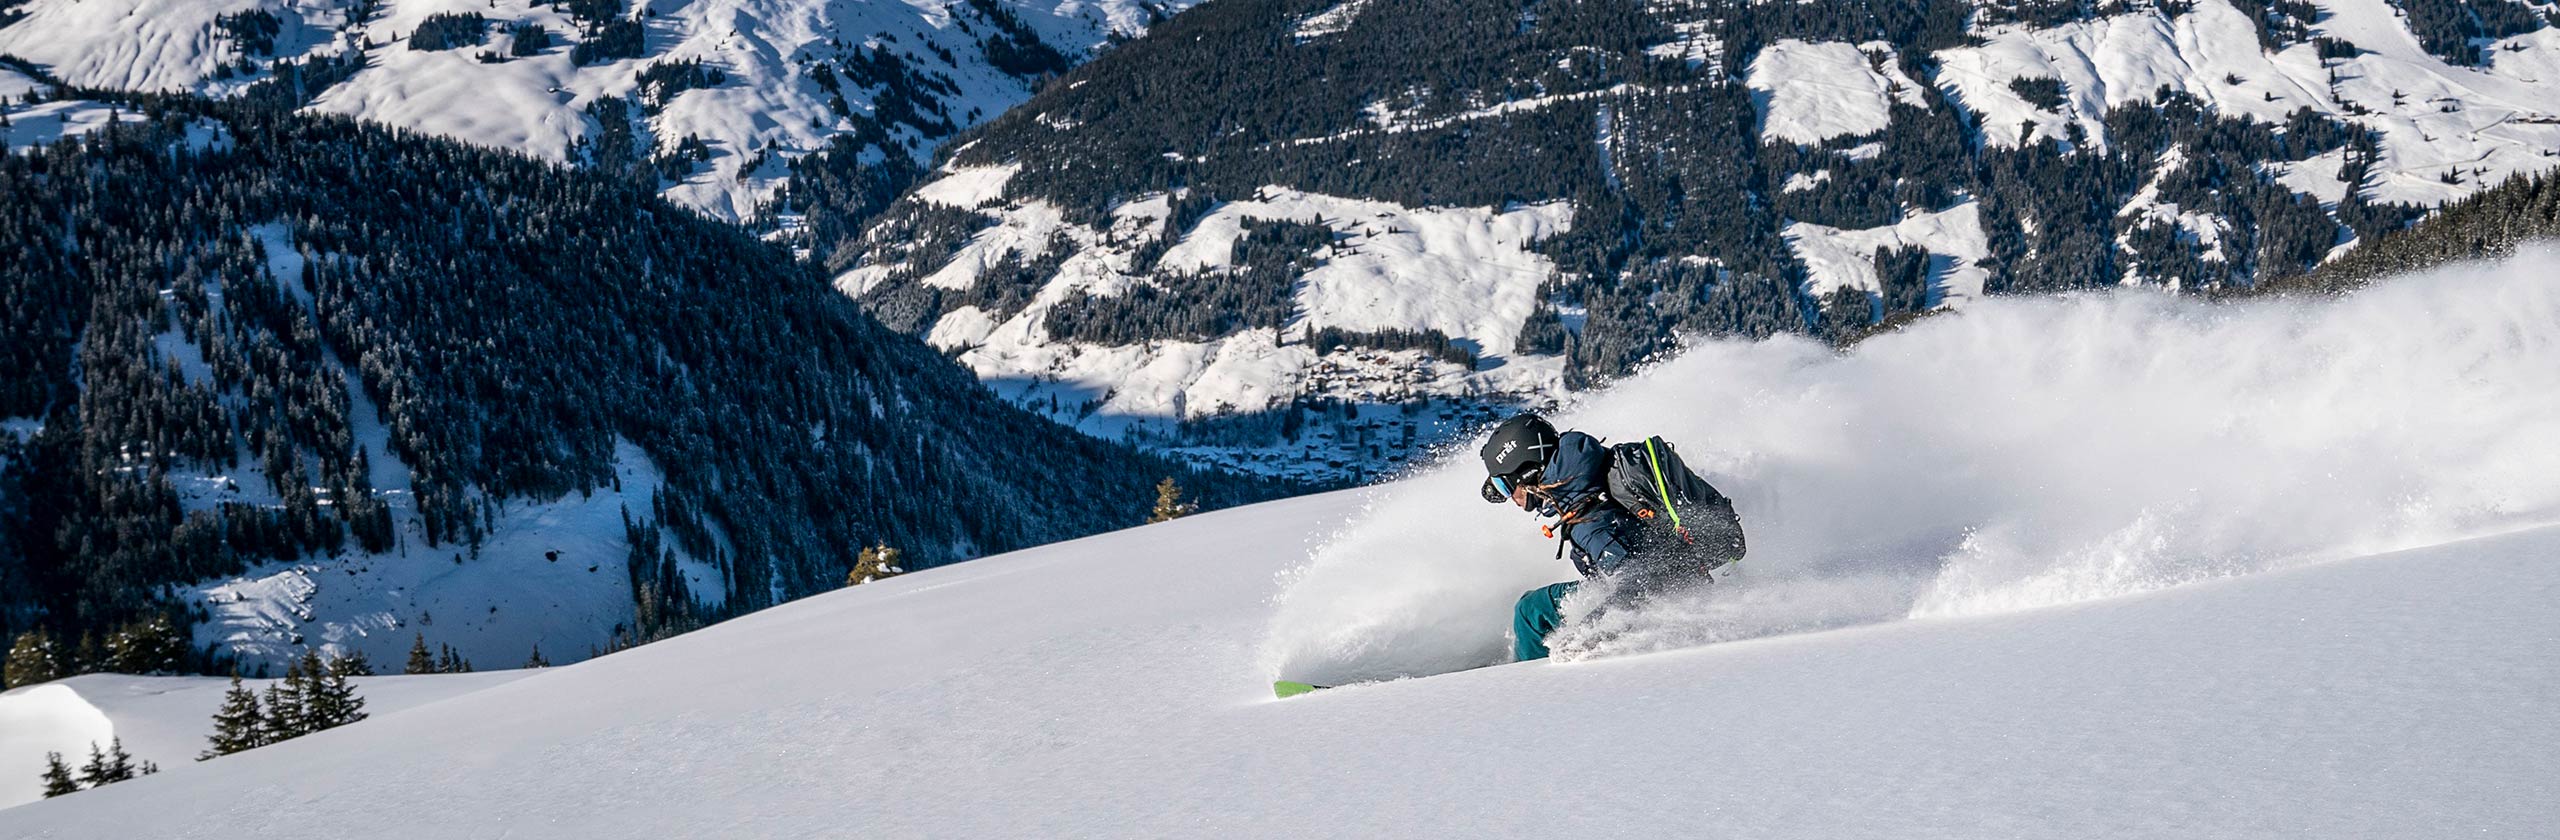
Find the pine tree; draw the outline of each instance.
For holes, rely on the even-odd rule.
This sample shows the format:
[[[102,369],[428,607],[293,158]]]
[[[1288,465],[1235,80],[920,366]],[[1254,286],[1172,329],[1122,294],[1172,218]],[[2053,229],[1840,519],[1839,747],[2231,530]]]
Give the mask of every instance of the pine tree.
[[[333,657],[330,662],[331,673],[346,676],[372,676],[376,673],[367,655],[359,649],[340,656]]]
[[[112,776],[114,772],[107,757],[96,742],[92,741],[89,760],[78,770],[78,780],[84,789],[93,788],[116,781]]]
[[[48,752],[46,756],[47,766],[41,776],[43,783],[43,797],[50,798],[76,792],[82,788],[73,777],[70,768],[64,763],[62,755],[58,752]]]
[[[120,735],[112,738],[107,755],[107,763],[104,775],[107,783],[118,782],[133,779],[138,773],[132,757],[122,746]]]
[[[528,668],[543,668],[550,667],[551,663],[544,657],[537,642],[533,646],[531,654],[523,667]]]
[[[901,551],[884,544],[864,549],[858,554],[856,566],[848,573],[846,586],[851,586],[905,573],[900,563]]]
[[[415,638],[412,648],[409,652],[404,670],[405,674],[418,674],[435,673],[439,670],[434,656],[424,641],[423,634],[419,633]]]
[[[285,678],[269,685],[264,696],[265,713],[262,719],[263,743],[271,744],[298,737],[311,731],[308,725],[307,700],[302,690],[307,678],[300,662],[296,661],[290,667]]]
[[[333,660],[326,669],[325,675],[313,678],[308,689],[317,700],[313,704],[315,711],[311,727],[313,731],[345,725],[366,719],[369,715],[364,711],[365,699],[356,693],[349,679],[350,671],[340,665],[342,660]]]
[[[316,651],[307,648],[293,670],[299,673],[300,677],[288,676],[289,680],[299,679],[298,687],[303,709],[302,732],[306,734],[335,726],[345,713],[342,704],[343,697],[330,689],[328,680],[332,678],[330,666],[322,661]],[[335,677],[342,683],[344,677]]]
[[[214,733],[207,737],[211,745],[198,759],[202,760],[258,747],[266,743],[262,723],[263,717],[256,695],[243,686],[241,677],[235,674],[225,696],[223,706],[214,713]]]
[[[106,669],[119,673],[138,674],[176,674],[184,668],[187,646],[174,621],[165,613],[126,625],[107,639]]]
[[[1162,479],[1156,487],[1157,499],[1149,520],[1150,524],[1163,522],[1182,517],[1194,512],[1196,505],[1182,501],[1183,491],[1173,478],[1168,476]]]
[[[0,687],[15,687],[50,681],[63,676],[63,668],[50,636],[40,630],[18,634],[8,654],[4,673],[0,673]]]

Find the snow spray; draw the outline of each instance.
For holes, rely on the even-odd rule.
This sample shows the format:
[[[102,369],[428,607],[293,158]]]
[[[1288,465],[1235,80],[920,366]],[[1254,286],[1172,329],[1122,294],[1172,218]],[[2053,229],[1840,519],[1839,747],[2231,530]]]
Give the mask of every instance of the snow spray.
[[[2396,279],[2347,294],[2215,303],[2143,289],[1981,300],[1841,352],[1801,338],[1703,342],[1557,414],[1556,423],[1619,441],[1656,433],[1679,446],[1683,460],[1735,500],[1749,536],[1750,556],[1715,586],[1598,620],[1572,620],[1549,640],[1561,658],[1615,655],[1879,621],[1993,613],[2117,596],[2297,564],[2380,553],[2560,521],[2560,248],[2541,245],[2501,263],[2460,265]],[[1263,646],[1264,667],[1302,679],[1355,680],[1438,673],[1507,660],[1511,604],[1524,589],[1574,577],[1525,513],[1478,499],[1479,463],[1466,445],[1414,479],[1375,489],[1369,508],[1285,578]]]

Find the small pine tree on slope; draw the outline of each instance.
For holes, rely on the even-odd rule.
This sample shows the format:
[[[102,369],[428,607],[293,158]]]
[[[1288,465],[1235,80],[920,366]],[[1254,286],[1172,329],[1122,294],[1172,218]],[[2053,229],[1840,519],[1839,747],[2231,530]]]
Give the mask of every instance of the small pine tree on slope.
[[[137,766],[132,757],[122,746],[120,736],[111,739],[109,748],[102,752],[96,742],[91,742],[91,759],[80,769],[78,780],[85,789],[132,779],[138,775],[146,775],[157,772],[156,764],[144,762]],[[47,776],[50,783],[51,772],[48,768]]]
[[[1168,521],[1188,515],[1196,510],[1196,505],[1182,500],[1183,491],[1173,478],[1167,476],[1156,485],[1157,500],[1148,521],[1151,524]]]
[[[884,545],[862,549],[858,556],[856,565],[848,574],[846,585],[851,586],[901,574],[905,571],[900,564],[901,550]]]
[[[423,639],[423,634],[419,632],[407,657],[404,674],[417,674],[436,673],[438,669],[434,656]]]
[[[265,714],[262,719],[263,741],[271,744],[297,737],[310,731],[307,723],[307,700],[302,689],[308,680],[300,661],[291,664],[285,678],[272,684],[267,688],[264,698]]]
[[[223,705],[213,714],[214,732],[207,738],[211,745],[198,759],[202,760],[255,748],[266,743],[266,733],[262,725],[264,717],[255,694],[243,686],[241,678],[235,674],[225,695]]]
[[[43,783],[43,796],[47,799],[79,791],[81,787],[73,777],[70,769],[59,752],[48,752],[46,756],[47,766],[41,776]]]
[[[343,660],[334,660],[324,669],[315,669],[306,689],[311,700],[312,718],[309,723],[312,732],[361,721],[369,716],[364,710],[365,700],[357,694],[348,679],[351,671],[342,665]],[[318,660],[314,654],[308,661],[316,664]]]

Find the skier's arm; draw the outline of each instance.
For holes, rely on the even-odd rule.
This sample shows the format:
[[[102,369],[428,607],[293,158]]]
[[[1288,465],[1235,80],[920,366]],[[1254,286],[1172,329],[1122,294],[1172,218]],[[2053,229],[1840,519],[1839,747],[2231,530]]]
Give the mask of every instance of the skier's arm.
[[[1616,534],[1616,529],[1600,523],[1588,523],[1568,532],[1576,549],[1588,558],[1593,567],[1603,574],[1614,574],[1625,564],[1630,552],[1624,541]]]

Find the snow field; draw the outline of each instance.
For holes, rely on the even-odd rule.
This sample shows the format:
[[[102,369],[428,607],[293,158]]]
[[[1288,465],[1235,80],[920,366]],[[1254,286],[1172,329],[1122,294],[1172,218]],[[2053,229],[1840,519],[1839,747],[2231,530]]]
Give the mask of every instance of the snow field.
[[[1992,614],[2076,602],[2560,521],[2560,334],[2560,287],[2549,282],[2560,251],[2544,246],[2503,264],[2461,266],[2395,281],[2346,296],[2212,304],[2146,291],[1983,301],[1838,353],[1810,341],[1708,342],[1562,412],[1558,423],[1620,441],[1658,433],[1682,448],[1682,458],[1735,500],[1750,538],[1750,556],[1726,582],[1694,598],[1671,599],[1627,624],[1570,625],[1557,642],[1569,657],[1606,655],[1901,618]],[[1320,681],[1438,673],[1507,660],[1506,641],[1470,622],[1504,614],[1522,590],[1574,576],[1522,512],[1476,498],[1480,469],[1470,448],[1375,505],[1318,551],[1281,597],[1262,646],[1266,671]]]
[[[2554,818],[2560,647],[2547,622],[2560,532],[2550,529],[2033,611],[1907,621],[1631,657],[1519,665],[1273,700],[1252,652],[1275,580],[1328,525],[1361,515],[1363,492],[1269,503],[912,574],[788,604],[696,633],[275,746],[7,812],[10,828],[32,838],[253,836],[324,823],[353,838],[544,836],[1220,837],[1887,836],[1920,838],[2146,836],[2531,836]],[[1395,484],[1364,495],[1394,500],[1434,488]],[[1466,618],[1496,638],[1501,615]],[[1419,522],[1444,535],[1467,523]]]
[[[1805,222],[1790,222],[1784,233],[1792,253],[1807,266],[1807,291],[1818,298],[1842,286],[1876,292],[1882,291],[1874,260],[1876,250],[1909,247],[1925,249],[1942,262],[1933,266],[1930,279],[1940,295],[1932,304],[1960,305],[1980,297],[1989,272],[1979,264],[1989,256],[1988,240],[1981,226],[1979,204],[1969,201],[1943,211],[1911,213],[1897,225],[1849,231]]]
[[[114,121],[140,121],[144,117],[112,105],[86,100],[56,100],[35,105],[11,108],[8,112],[9,126],[0,129],[0,140],[5,140],[5,148],[12,151],[38,145],[53,145],[66,138],[77,137],[100,129]]]
[[[1833,137],[1866,135],[1884,130],[1889,123],[1891,106],[1896,99],[1914,106],[1924,106],[1918,84],[1909,79],[1894,62],[1892,46],[1879,42],[1862,45],[1782,39],[1765,47],[1750,61],[1745,80],[1761,107],[1762,136],[1769,141],[1783,140],[1803,145],[1817,145]],[[1879,60],[1885,66],[1882,73],[1874,66]]]
[[[93,741],[102,747],[118,737],[135,760],[156,762],[164,770],[191,763],[206,748],[214,714],[230,684],[226,677],[152,677],[93,673],[0,693],[0,809],[40,799],[45,752],[60,752],[76,771]],[[518,679],[534,671],[495,671],[465,674],[361,677],[352,679],[371,716],[385,715]],[[243,686],[262,693],[273,680],[247,680]],[[376,659],[376,669],[396,671],[400,661]]]

